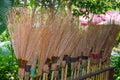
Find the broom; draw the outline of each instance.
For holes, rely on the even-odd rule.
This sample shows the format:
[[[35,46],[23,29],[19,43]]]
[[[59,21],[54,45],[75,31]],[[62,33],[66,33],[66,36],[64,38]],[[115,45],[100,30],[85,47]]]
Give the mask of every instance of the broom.
[[[77,65],[77,54],[76,54],[75,50],[77,46],[79,41],[80,41],[80,37],[81,35],[79,35],[79,37],[76,36],[78,34],[76,34],[74,38],[73,38],[74,40],[73,41],[71,41],[71,43],[72,45],[71,46],[73,46],[72,53],[71,54],[69,53],[68,56],[70,56],[71,57],[71,71],[72,71],[71,77],[73,76],[73,73],[75,71],[75,74],[74,77],[76,77],[76,68],[77,66],[76,66]],[[75,40],[75,37],[76,37],[76,40]],[[74,42],[73,44],[72,42]],[[77,32],[79,34],[79,33]],[[71,47],[72,48],[72,47]]]
[[[42,30],[41,28],[41,33],[39,41],[38,52],[37,59],[38,57],[38,66],[37,75],[36,79],[39,80],[40,77],[41,79],[42,73],[43,68],[48,56],[48,53],[46,53],[47,51],[48,46],[50,37],[51,36],[49,27],[48,26],[52,24],[52,21],[50,20],[52,16],[51,15],[51,11],[50,10],[46,10],[42,9],[41,12],[41,24]],[[47,69],[46,73],[48,71]]]
[[[37,79],[39,80],[39,78],[42,74],[42,70],[46,60],[48,59],[46,58],[47,56],[46,52],[45,54],[46,50],[46,47],[48,44],[47,40],[49,40],[49,36],[50,37],[48,32],[49,32],[47,28],[48,27],[44,27],[41,33],[40,45],[39,48],[40,52],[38,54],[38,66]],[[45,36],[45,37],[44,38],[44,36]]]
[[[109,61],[110,56],[112,49],[112,48],[114,44],[115,39],[119,31],[119,27],[115,25],[109,25],[107,26],[112,27],[110,34],[107,40],[103,49],[104,49],[104,54],[102,55],[107,57],[103,57],[102,60],[102,65],[106,65],[101,68],[104,68],[108,66],[110,65],[106,62]],[[107,73],[108,72],[104,73],[103,74],[103,75]],[[105,77],[105,76],[101,76],[104,77]],[[106,78],[107,78],[108,77],[106,77]]]
[[[18,60],[19,71],[18,69],[19,80],[20,78],[21,80],[24,76],[24,70],[27,63],[29,62],[30,58],[33,53],[34,49],[33,47],[35,47],[37,45],[38,37],[36,37],[36,33],[38,35],[40,34],[38,30],[40,30],[40,27],[39,27],[35,25],[34,25],[37,19],[37,17],[36,15],[33,19],[32,17],[30,13],[29,14],[30,10],[29,9],[25,9],[21,8],[21,10],[20,8],[18,12],[16,9],[12,9],[8,16],[8,29],[11,37],[12,43],[16,56]],[[26,23],[24,22],[27,21]],[[33,22],[31,22],[32,20]],[[33,43],[34,41],[34,45]],[[33,40],[34,39],[36,40]]]
[[[90,65],[88,64],[90,64],[89,55],[90,44],[88,44],[89,40],[89,37],[91,39],[89,35],[88,35],[89,33],[90,35],[89,30],[87,30],[83,37],[83,43],[81,47],[82,47],[82,56],[81,54],[82,58],[82,75],[84,75],[88,73],[89,73],[89,69],[88,71]],[[88,48],[88,46],[89,46],[89,47]],[[88,67],[87,68],[87,66],[88,66]]]
[[[56,36],[54,36],[52,35],[55,41],[54,41],[54,44],[52,43],[51,45],[52,45],[52,48],[51,51],[46,51],[52,54],[50,54],[49,58],[52,58],[52,55],[54,58],[58,56],[59,57],[62,54],[62,51],[64,51],[64,49],[62,50],[61,52],[59,52],[60,50],[57,49],[60,47],[59,45],[61,41],[63,34],[65,35],[64,32],[66,31],[64,29],[66,25],[69,25],[67,24],[67,20],[69,20],[67,19],[68,17],[65,18],[63,21],[62,20],[60,21],[61,23],[59,23],[60,25],[58,25],[58,27],[56,27],[57,25],[55,26],[54,24],[53,27],[51,29],[53,29],[55,33],[53,33],[53,31],[52,31],[52,34],[56,35]],[[55,17],[56,19],[58,19],[59,17]],[[61,46],[65,47],[62,44]],[[49,48],[49,50],[51,49]],[[51,52],[51,51],[53,51]],[[54,65],[55,66],[55,64]],[[62,18],[63,19],[63,18]],[[57,21],[57,20],[56,20]],[[61,21],[62,21],[62,22]],[[55,29],[55,30],[54,30]],[[62,48],[61,48],[62,49]],[[54,68],[55,68],[55,67]]]
[[[78,66],[76,65],[77,66],[77,78],[79,76],[79,73],[80,73],[80,67],[81,67],[81,53],[80,52],[83,51],[81,50],[81,42],[82,42],[82,39],[79,41],[75,51],[77,56],[79,58],[77,59]],[[82,38],[82,37],[81,37]]]
[[[98,40],[103,37],[100,36],[102,35],[103,35],[101,31],[101,28],[102,27],[98,28],[100,27],[96,27],[99,29],[97,36],[98,36],[100,37],[96,37],[96,40]],[[96,46],[95,49],[100,49],[100,46]],[[95,59],[90,62],[95,62],[97,60],[93,57],[91,57]],[[95,67],[93,68],[97,70],[97,67],[96,66],[92,66]],[[95,44],[98,44],[97,41],[95,41]],[[93,54],[92,52],[92,56],[95,55],[97,54]],[[100,42],[99,42],[99,43],[103,44]],[[101,34],[99,33],[101,32]],[[102,39],[102,40],[103,40],[104,39]],[[97,51],[96,50],[96,52],[97,52]],[[98,66],[98,65],[97,64],[97,66]]]
[[[29,80],[31,75],[31,77],[34,77],[35,75],[35,71],[34,73],[35,69],[36,61],[37,52],[34,52],[36,53],[32,55],[31,58],[26,67],[25,70],[26,71],[25,74],[26,78],[25,76],[25,80]],[[28,72],[31,72],[32,69],[32,74]],[[31,74],[30,76],[28,75]],[[30,79],[32,80],[32,78]]]
[[[77,41],[77,44],[76,45],[74,45],[74,49],[71,55],[69,54],[71,56],[71,79],[76,78],[77,77],[77,65],[80,66],[78,65],[79,62],[78,61],[79,61],[79,58],[82,55],[79,53],[80,50],[79,49],[81,46],[79,43],[80,43],[83,35],[82,35],[84,33],[84,31],[78,29],[79,31],[77,32],[79,34],[79,38],[76,40]],[[72,78],[72,77],[74,77]],[[74,39],[74,38],[73,38]],[[77,40],[78,40],[78,41]],[[77,50],[78,50],[78,51]],[[79,54],[79,55],[78,55]]]
[[[110,34],[113,29],[112,30],[112,26],[108,25],[104,25],[104,27],[106,27],[109,31],[108,36],[106,33],[107,36],[106,41],[105,39],[104,44],[101,49],[100,54],[100,59],[99,66],[99,70],[102,69],[102,64],[103,66],[102,62],[102,58],[104,58],[101,56],[105,56],[102,54],[106,53],[105,47],[107,47],[105,46],[109,47],[111,46],[107,46],[107,45],[109,41],[108,42]],[[99,75],[99,79],[103,78],[102,77],[102,74],[105,75],[102,73],[100,74]],[[109,44],[111,44],[110,42]],[[102,51],[102,52],[101,53],[101,51]]]
[[[67,36],[68,34],[66,30],[67,30],[67,26],[69,27],[67,22],[70,21],[66,18],[66,19],[64,19],[65,21],[63,21],[63,23],[61,24],[61,30],[60,30],[60,34],[58,34],[58,40],[56,40],[57,42],[56,42],[57,44],[56,44],[56,47],[55,46],[53,51],[54,51],[53,53],[55,54],[52,54],[52,56],[58,56],[59,57],[63,55],[64,51],[67,47],[66,46],[68,45],[66,44],[67,42],[66,41],[69,39],[67,37],[69,37],[69,36]],[[60,60],[58,61],[58,66],[60,62]],[[66,29],[64,29],[66,27]],[[54,65],[53,65],[54,68]],[[62,33],[61,33],[62,32]],[[66,37],[66,38],[65,37]],[[65,38],[65,39],[64,39]]]
[[[81,61],[82,56],[81,58],[82,54],[80,53],[83,49],[82,48],[82,44],[83,40],[82,42],[84,34],[85,34],[87,33],[81,30],[80,33],[81,33],[81,37],[80,40],[77,45],[75,51],[75,55],[74,53],[75,57],[75,60],[72,60],[76,63],[70,66],[74,67],[75,68],[74,77],[75,78],[79,76],[80,69],[81,65],[80,67]],[[74,58],[73,57],[73,59],[74,59]],[[75,66],[73,66],[73,65],[74,65]]]
[[[90,66],[91,68],[91,66],[90,62],[91,64],[90,55],[91,53],[93,48],[93,44],[96,36],[96,31],[97,33],[98,29],[93,27],[94,26],[89,26],[87,30],[87,35],[86,44],[87,44],[84,52],[85,52],[88,57],[87,66],[87,73],[88,75],[91,71]],[[90,80],[90,78],[87,78],[87,80]]]
[[[58,38],[57,39],[58,39],[58,41],[61,41],[58,43],[58,42],[56,42],[57,43],[56,47],[54,47],[55,49],[53,50],[54,52],[53,52],[54,54],[52,54],[52,56],[57,56],[60,57],[62,55],[63,56],[63,54],[67,47],[68,46],[68,42],[71,41],[68,39],[70,35],[68,36],[68,32],[71,33],[69,32],[69,27],[68,24],[66,24],[69,19],[65,19],[65,21],[63,21],[63,25],[61,25],[62,26],[61,29],[62,29],[62,31],[64,31],[64,33],[62,35],[60,34],[60,36],[58,35]],[[68,29],[66,29],[64,30],[63,28],[66,26],[67,27],[68,26]],[[52,78],[51,79],[53,79],[53,76],[54,74],[52,74]],[[65,30],[68,30],[68,31],[65,31]],[[54,66],[55,66],[55,64],[53,66],[55,68]],[[65,37],[68,37],[68,38]],[[63,43],[61,44],[61,43]],[[55,50],[57,50],[55,51]],[[67,17],[68,18],[68,17]],[[66,20],[67,20],[67,21]],[[67,25],[67,26],[66,25]],[[67,33],[66,33],[67,32]],[[65,39],[64,39],[65,38]],[[61,39],[61,40],[60,40]],[[69,40],[69,41],[68,41]],[[60,61],[59,61],[60,62]]]
[[[53,40],[52,39],[57,36],[51,36],[53,33],[52,29],[55,29],[51,27],[55,24],[53,23],[54,19],[52,18],[54,18],[52,13],[48,11],[50,14],[46,14],[45,17],[47,16],[46,21],[45,19],[42,23],[43,28],[41,34],[42,36],[40,37],[42,37],[39,42],[40,42],[40,47],[39,45],[40,51],[38,55],[38,78],[41,74],[42,76],[42,68],[44,67],[42,67],[44,64],[49,54],[49,52],[50,54],[52,49],[50,49],[53,43]],[[47,37],[44,37],[45,36]]]
[[[78,28],[76,28],[76,31],[74,31],[75,33],[73,33],[71,34],[71,38],[70,39],[72,40],[69,43],[68,47],[67,48],[65,53],[68,53],[64,55],[67,55],[69,57],[71,56],[72,57],[75,54],[73,53],[77,45],[77,43],[79,42],[80,39],[79,30]],[[66,65],[66,72],[65,73],[66,73],[65,80],[67,76],[67,67],[68,65]],[[71,70],[73,66],[71,66]],[[72,35],[73,35],[73,38],[72,38]],[[78,25],[75,26],[77,27]],[[77,30],[78,30],[78,31]],[[77,32],[76,32],[77,31]],[[72,59],[72,58],[71,58]]]
[[[90,59],[89,59],[90,54],[93,47],[93,42],[95,41],[95,38],[97,36],[96,33],[98,31],[98,29],[92,26],[88,25],[89,27],[86,28],[84,29],[85,31],[83,38],[81,39],[81,48],[80,49],[81,49],[81,52],[83,57],[82,57],[82,64],[84,67],[83,67],[83,71],[82,72],[83,75],[86,74],[86,72],[89,73],[90,72]],[[87,66],[87,71],[86,71],[86,66]],[[88,66],[87,66],[87,63],[88,63]],[[87,62],[87,61],[89,61]],[[84,55],[83,54],[84,54]]]
[[[79,41],[77,46],[76,49],[76,59],[78,56],[79,59],[77,63],[76,64],[78,63],[78,70],[77,68],[78,72],[77,70],[77,75],[79,75],[79,70],[81,74],[81,67],[80,69],[81,65],[79,65],[83,62],[81,62],[82,60],[83,50],[84,42],[83,44],[84,40],[84,37],[86,34],[87,33],[86,30],[81,30],[81,37],[80,41]]]
[[[99,29],[96,28],[90,25],[89,25],[88,29],[86,31],[85,35],[83,37],[83,47],[82,45],[83,49],[82,52],[84,52],[83,55],[82,66],[83,64],[83,69],[82,73],[83,75],[87,73],[90,73],[90,57],[89,59],[91,51],[93,47],[93,43],[95,40],[96,35],[97,37],[96,33],[97,35],[96,31],[97,33]],[[89,78],[88,77],[88,79],[89,79]]]
[[[50,54],[49,58],[51,58],[53,62],[53,64],[52,64],[52,70],[54,70],[52,72],[51,80],[52,80],[55,74],[54,73],[56,73],[56,76],[55,77],[57,78],[58,77],[58,70],[57,67],[58,67],[59,63],[57,63],[57,61],[60,56],[62,54],[62,52],[61,53],[59,52],[60,43],[62,38],[65,31],[65,29],[64,29],[67,24],[65,23],[66,22],[66,18],[64,19],[63,18],[60,18],[60,16],[55,16],[55,19],[56,21],[60,21],[61,22],[52,26],[52,32],[54,31],[54,33],[52,33],[53,38],[52,39],[54,39],[54,43],[53,40],[52,40],[51,45],[52,47],[51,47],[52,48],[51,51],[48,52],[52,53]],[[60,19],[58,20],[58,19]],[[64,20],[62,21],[62,20]],[[56,35],[54,36],[54,35]],[[61,15],[61,14],[60,14]],[[55,23],[56,23],[56,22]],[[52,42],[53,42],[53,43]],[[64,44],[63,44],[64,45]],[[49,50],[50,50],[50,49]]]
[[[99,54],[100,51],[105,42],[106,43],[106,40],[108,38],[108,36],[111,29],[111,27],[106,27],[106,26],[100,26],[102,28],[102,33],[104,33],[104,34],[102,34],[101,38],[103,41],[100,42],[98,45],[99,45],[99,49],[97,50]],[[98,67],[101,67],[100,65],[101,65],[101,62],[100,62],[100,65]],[[97,45],[96,48],[98,48]],[[100,45],[100,43],[102,44]],[[97,68],[96,70],[98,70]],[[97,77],[99,77],[98,75]],[[101,56],[101,53],[100,56]],[[101,47],[100,46],[101,46]],[[100,69],[100,68],[99,69]]]
[[[63,34],[63,29],[60,31],[61,28],[62,18],[59,17],[61,16],[55,16],[55,21],[54,21],[52,26],[50,27],[52,27],[51,30],[51,37],[52,37],[50,42],[50,46],[47,52],[48,52],[51,54],[47,57],[50,58],[52,61],[52,68],[51,66],[52,71],[51,80],[55,77],[55,79],[58,78],[58,66],[57,61],[59,57],[59,53],[58,54],[57,48],[59,44],[59,43],[61,40],[61,38]],[[56,22],[59,21],[60,21],[60,23]],[[57,53],[58,55],[54,54]],[[58,19],[59,18],[61,19]],[[54,31],[54,32],[53,33],[53,31]],[[54,75],[54,73],[55,73],[55,74]]]
[[[53,52],[51,51],[54,51],[55,45],[56,47],[56,42],[54,42],[54,40],[57,41],[56,39],[59,37],[57,37],[58,35],[59,27],[60,25],[57,26],[56,21],[55,23],[55,18],[57,22],[57,20],[55,16],[53,16],[53,14],[48,15],[52,17],[50,17],[48,18],[46,24],[45,22],[45,27],[43,33],[42,31],[42,35],[47,36],[46,38],[43,37],[40,41],[40,43],[43,43],[39,46],[43,47],[41,49],[40,55],[42,56],[39,56],[39,59],[41,60],[38,60],[39,64],[43,63],[44,66],[44,62],[45,62],[47,58],[51,59],[51,56],[48,55],[52,55]],[[42,72],[39,71],[42,71],[42,67],[38,65],[39,66],[38,71],[39,75],[41,73],[42,75]],[[41,61],[43,59],[44,57],[44,61]],[[59,19],[62,20],[60,22],[63,20]]]

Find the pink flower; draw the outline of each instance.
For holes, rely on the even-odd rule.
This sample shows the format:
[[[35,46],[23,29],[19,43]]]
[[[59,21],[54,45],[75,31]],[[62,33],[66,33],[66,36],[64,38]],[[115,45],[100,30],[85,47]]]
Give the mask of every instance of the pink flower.
[[[116,21],[116,19],[119,14],[119,12],[115,11],[107,11],[106,14],[106,21],[107,21],[111,22],[112,20],[112,22],[115,21]]]
[[[83,26],[87,26],[88,24],[88,19],[82,16],[80,16],[79,19],[81,25]]]
[[[83,26],[87,26],[88,25],[88,21],[86,21],[80,20],[80,24]]]
[[[112,17],[113,16],[115,16],[119,14],[119,12],[115,11],[108,11],[105,13]]]
[[[99,16],[100,15],[94,14],[92,21],[93,24],[95,24],[99,23],[103,21],[101,17]]]
[[[106,16],[104,14],[100,14],[101,19],[104,21],[106,20]]]
[[[89,22],[92,17],[92,22],[90,23],[95,24],[100,24],[106,22],[104,23],[108,22],[106,23],[111,24],[111,22],[114,22],[116,24],[120,24],[120,13],[116,11],[108,11],[104,14],[99,14],[101,15],[95,14],[94,15],[92,14],[91,13],[89,14],[88,15],[89,18],[86,18],[82,16],[79,17],[80,23],[81,25],[86,26],[88,25],[88,20]],[[91,16],[93,15],[93,17]],[[83,8],[83,10],[84,10],[84,9]]]

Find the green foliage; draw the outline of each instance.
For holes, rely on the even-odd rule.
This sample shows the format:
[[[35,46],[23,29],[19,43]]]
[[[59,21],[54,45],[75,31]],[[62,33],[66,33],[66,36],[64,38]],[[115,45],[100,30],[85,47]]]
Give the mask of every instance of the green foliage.
[[[0,35],[6,28],[6,15],[5,15],[8,9],[9,7],[10,9],[11,3],[9,0],[0,0]]]
[[[13,51],[10,44],[4,44],[3,47],[7,49],[5,50],[4,52],[1,46],[0,49],[0,53],[1,51],[0,56],[0,79],[3,80],[16,80],[18,78],[17,71],[18,67],[17,62],[15,56],[14,54],[13,56]],[[4,53],[1,52],[3,51]]]
[[[3,80],[16,80],[17,78],[17,71],[18,65],[17,67],[16,63],[17,65],[16,60],[15,58],[13,59],[14,58],[10,55],[6,57],[4,55],[0,54],[0,79]],[[13,63],[12,64],[12,62],[13,62]]]
[[[111,65],[116,67],[115,70],[114,76],[114,80],[120,80],[118,79],[120,76],[120,51],[118,55],[112,55],[111,58]]]
[[[0,41],[2,42],[11,40],[9,38],[9,35],[7,29],[0,35]]]
[[[119,32],[115,42],[115,47],[117,47],[120,42],[120,32]]]
[[[90,13],[97,14],[105,13],[107,10],[116,9],[118,9],[120,5],[120,2],[119,2],[115,0],[108,0],[110,1],[106,0],[72,0],[72,5],[74,5],[75,6],[73,10],[75,12],[73,14],[77,16],[82,15],[86,15]],[[85,12],[81,10],[84,8],[87,10]]]

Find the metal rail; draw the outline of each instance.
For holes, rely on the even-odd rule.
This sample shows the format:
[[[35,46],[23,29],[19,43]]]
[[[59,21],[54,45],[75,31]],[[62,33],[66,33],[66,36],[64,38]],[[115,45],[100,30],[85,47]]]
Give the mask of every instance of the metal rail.
[[[95,72],[92,72],[88,74],[81,76],[81,75],[75,79],[72,80],[83,80],[87,78],[89,78],[93,76],[97,75],[104,72],[109,71],[109,75],[108,80],[113,80],[113,75],[115,67],[110,67],[106,68],[99,70]],[[70,78],[67,78],[67,80],[70,80]]]

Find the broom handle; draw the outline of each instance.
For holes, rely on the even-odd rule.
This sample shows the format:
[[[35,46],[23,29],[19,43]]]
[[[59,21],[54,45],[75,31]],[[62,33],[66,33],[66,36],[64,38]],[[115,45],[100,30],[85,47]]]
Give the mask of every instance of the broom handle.
[[[86,73],[86,67],[84,67],[82,73],[82,75],[85,75]]]
[[[87,70],[87,74],[91,73],[90,72],[90,58],[88,58],[88,63]],[[90,80],[90,78],[87,78],[87,80]]]
[[[18,78],[21,80],[23,80],[24,74],[25,76],[24,69],[22,68],[18,68]]]
[[[84,74],[84,67],[82,70],[82,77]]]
[[[76,69],[74,70],[73,79],[77,78],[76,77]]]
[[[107,77],[106,75],[106,80],[108,80],[109,74],[108,70],[106,73]]]
[[[96,64],[96,72],[98,69],[98,64]],[[96,76],[96,80],[98,80],[98,73]]]
[[[79,76],[80,66],[80,62],[78,62],[78,66],[77,77]]]
[[[104,75],[103,80],[105,80],[106,75],[104,71]]]
[[[54,71],[52,71],[51,80],[55,79],[54,78]]]
[[[95,65],[93,65],[92,68],[92,72],[96,71],[93,69],[95,69]],[[95,78],[95,76],[92,76],[92,80],[96,79]]]
[[[100,80],[102,80],[102,73],[100,73]]]
[[[71,71],[71,80],[73,80],[73,75],[74,71]]]
[[[68,64],[66,64],[65,72],[65,76],[64,80],[68,79],[67,78],[67,76]]]
[[[88,60],[87,72],[87,74],[90,73],[90,57]]]
[[[32,76],[30,79],[31,80],[33,80]]]
[[[29,72],[25,72],[25,80],[29,80]]]
[[[66,70],[62,67],[61,79],[62,80],[64,80],[64,70]]]
[[[39,80],[42,80],[42,76],[40,76]]]
[[[48,80],[48,73],[46,73],[46,79],[44,80]]]
[[[99,71],[101,68],[101,57],[100,59],[99,66]],[[100,79],[101,77],[101,72],[98,76],[99,80],[102,80]]]
[[[105,76],[106,76],[105,72],[103,72],[103,80],[105,80]],[[104,66],[105,69],[106,65],[106,63]]]
[[[96,64],[95,67],[95,71],[94,71],[95,73],[98,69],[98,64]],[[96,80],[98,80],[98,75],[95,76]]]
[[[43,73],[43,80],[45,80],[46,74],[47,73]]]

